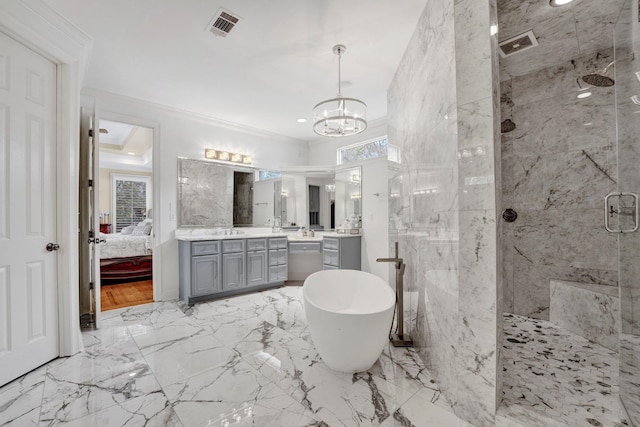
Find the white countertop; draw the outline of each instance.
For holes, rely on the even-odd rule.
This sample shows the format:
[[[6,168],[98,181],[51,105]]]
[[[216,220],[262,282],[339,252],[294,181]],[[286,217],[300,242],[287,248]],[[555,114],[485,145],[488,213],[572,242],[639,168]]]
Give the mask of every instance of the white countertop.
[[[175,232],[175,239],[182,241],[200,241],[217,240],[240,239],[279,237],[286,237],[289,242],[321,242],[324,236],[340,238],[359,237],[362,235],[346,234],[339,234],[335,232],[327,231],[316,231],[314,237],[298,237],[296,232],[274,232],[267,228],[256,228],[254,229],[246,228],[244,229],[212,229],[177,229]],[[224,234],[235,232],[239,234]]]

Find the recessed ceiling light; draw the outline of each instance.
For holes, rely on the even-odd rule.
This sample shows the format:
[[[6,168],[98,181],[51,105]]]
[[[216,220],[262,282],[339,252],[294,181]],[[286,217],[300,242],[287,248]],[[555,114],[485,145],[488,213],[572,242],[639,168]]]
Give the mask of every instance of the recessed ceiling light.
[[[131,155],[135,155],[137,154],[133,152],[129,152],[126,154]]]
[[[590,92],[584,92],[577,95],[577,98],[581,99],[586,98],[591,96],[593,94]]]
[[[307,119],[305,118],[301,118],[303,117],[297,119],[298,124],[299,123],[306,123],[307,121]]]
[[[555,7],[563,6],[572,2],[574,0],[550,0],[550,6]]]

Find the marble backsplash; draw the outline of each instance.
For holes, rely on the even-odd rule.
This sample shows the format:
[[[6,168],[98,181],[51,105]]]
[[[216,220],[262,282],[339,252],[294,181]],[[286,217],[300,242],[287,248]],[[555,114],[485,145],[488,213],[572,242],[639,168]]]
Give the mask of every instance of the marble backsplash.
[[[579,80],[580,76],[603,68],[613,60],[612,49],[569,60],[560,65],[501,82],[501,104],[502,120],[509,118],[516,124],[516,130],[502,135],[502,207],[515,209],[519,217],[514,223],[503,223],[502,242],[504,277],[504,310],[508,312],[548,320],[550,299],[549,280],[555,279],[617,286],[617,237],[606,232],[602,222],[602,202],[605,195],[616,188],[617,172],[614,88],[589,88],[592,96],[578,100],[577,94],[589,86]]]
[[[500,151],[496,152],[493,141],[498,141],[498,78],[495,39],[489,36],[489,26],[497,20],[495,1],[459,0],[428,2],[411,41],[388,92],[388,126],[389,142],[401,148],[402,164],[391,167],[389,175],[390,253],[396,240],[406,264],[405,281],[406,328],[421,356],[450,400],[457,415],[479,426],[492,425],[500,392],[499,351],[501,335],[501,282],[498,272],[501,264],[496,209],[500,192]]]

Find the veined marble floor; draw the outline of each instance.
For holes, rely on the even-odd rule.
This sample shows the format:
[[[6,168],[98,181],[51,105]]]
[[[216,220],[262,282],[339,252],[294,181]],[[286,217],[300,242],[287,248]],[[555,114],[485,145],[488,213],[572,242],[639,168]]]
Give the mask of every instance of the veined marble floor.
[[[556,326],[549,322],[506,313],[504,317],[503,390],[503,408],[499,411],[508,414],[513,418],[527,421],[526,425],[537,426],[585,426],[620,427],[629,425],[625,419],[619,402],[618,361],[617,353]]]
[[[448,411],[436,385],[413,350],[387,347],[379,361],[368,371],[352,375],[335,372],[327,368],[317,354],[308,335],[302,302],[302,288],[293,286],[214,302],[196,304],[185,312],[174,302],[148,304],[104,313],[102,329],[83,333],[85,351],[71,357],[57,359],[0,389],[0,425],[141,426],[371,426],[467,426]]]

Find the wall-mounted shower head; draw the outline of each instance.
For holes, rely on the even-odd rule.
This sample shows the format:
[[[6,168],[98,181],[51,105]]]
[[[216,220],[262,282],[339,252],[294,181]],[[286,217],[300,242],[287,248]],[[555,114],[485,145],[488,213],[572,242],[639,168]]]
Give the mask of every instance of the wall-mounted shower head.
[[[598,72],[586,75],[582,77],[583,81],[588,84],[597,87],[609,87],[614,85],[615,81],[611,78],[606,75],[609,70],[613,65],[615,61],[612,62],[603,69],[602,72]]]
[[[505,119],[501,124],[501,133],[506,133],[511,132],[516,129],[516,124],[510,119]]]

